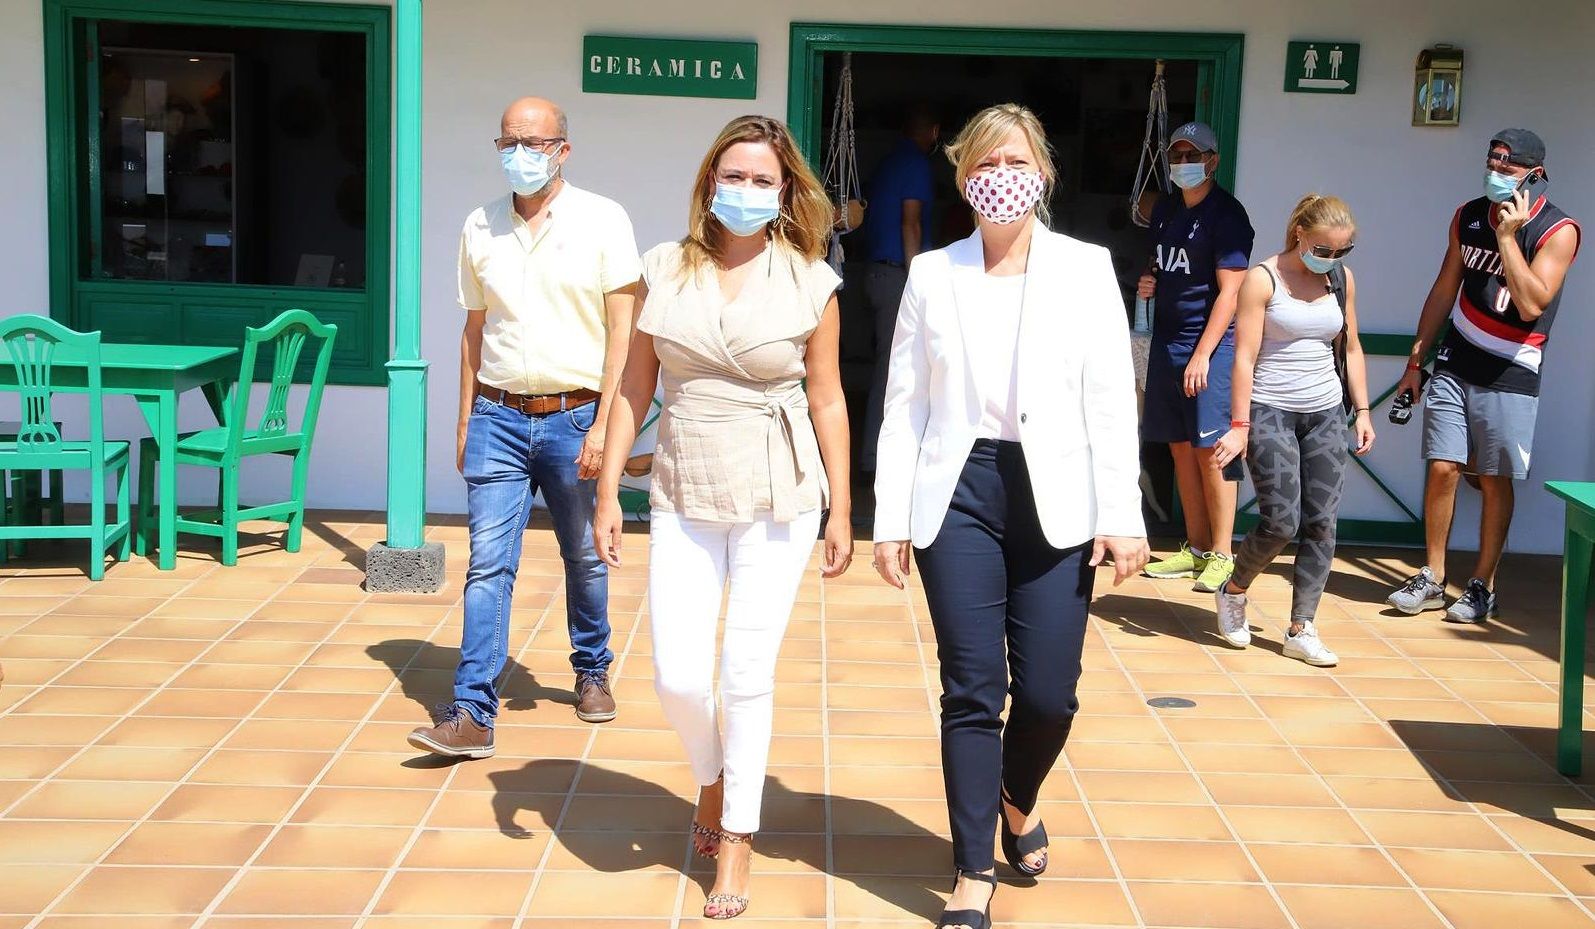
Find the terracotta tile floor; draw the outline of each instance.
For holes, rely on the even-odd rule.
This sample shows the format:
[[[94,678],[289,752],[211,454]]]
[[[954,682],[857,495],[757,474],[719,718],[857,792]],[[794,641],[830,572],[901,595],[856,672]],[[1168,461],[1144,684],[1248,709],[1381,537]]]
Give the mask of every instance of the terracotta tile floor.
[[[559,559],[546,527],[526,539],[496,759],[447,766],[414,756],[403,735],[447,694],[459,636],[464,529],[445,519],[431,533],[449,546],[450,584],[437,596],[375,596],[361,590],[360,553],[383,529],[370,514],[322,514],[295,556],[259,536],[237,569],[221,569],[210,552],[189,546],[172,574],[144,562],[115,566],[101,584],[86,581],[71,549],[40,549],[0,573],[0,927],[235,928],[665,927],[696,923],[710,872],[687,853],[693,783],[651,693],[643,536],[628,537],[628,568],[611,582],[619,720],[599,728],[578,723],[571,712]],[[1208,600],[1177,582],[1136,581],[1099,592],[1085,658],[1081,718],[1043,798],[1056,862],[1045,880],[1004,885],[994,908],[1000,925],[1409,929],[1595,926],[1595,797],[1588,782],[1560,778],[1549,763],[1556,712],[1556,559],[1513,559],[1503,577],[1505,620],[1474,629],[1387,615],[1377,603],[1406,570],[1404,552],[1343,551],[1320,624],[1343,664],[1323,672],[1281,657],[1279,625],[1289,599],[1282,573],[1258,585],[1255,647],[1231,652],[1210,631]],[[872,580],[865,557],[842,582],[804,584],[780,666],[772,762],[752,907],[738,927],[927,925],[950,881],[937,745],[934,640],[920,591],[896,594]],[[1153,709],[1146,701],[1170,695],[1196,701],[1186,709]]]

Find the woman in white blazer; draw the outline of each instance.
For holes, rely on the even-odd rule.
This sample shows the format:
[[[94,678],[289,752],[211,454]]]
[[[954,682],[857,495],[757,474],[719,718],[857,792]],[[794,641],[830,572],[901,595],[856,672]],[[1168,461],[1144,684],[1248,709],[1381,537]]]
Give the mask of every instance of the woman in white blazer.
[[[994,827],[1001,813],[1004,857],[1029,877],[1045,871],[1047,838],[1036,806],[1043,780],[1062,750],[1077,708],[1076,690],[1095,567],[1111,555],[1117,584],[1139,572],[1149,558],[1141,509],[1136,405],[1126,312],[1107,250],[1049,231],[1046,202],[1056,176],[1044,129],[1030,110],[1008,103],[978,113],[946,150],[965,198],[978,214],[978,230],[969,238],[913,259],[900,309],[890,360],[876,480],[875,568],[889,584],[903,588],[913,547],[936,632],[943,690],[941,719],[944,775],[958,878],[939,927],[989,928]],[[1013,701],[1006,728],[1001,718],[1005,694]]]

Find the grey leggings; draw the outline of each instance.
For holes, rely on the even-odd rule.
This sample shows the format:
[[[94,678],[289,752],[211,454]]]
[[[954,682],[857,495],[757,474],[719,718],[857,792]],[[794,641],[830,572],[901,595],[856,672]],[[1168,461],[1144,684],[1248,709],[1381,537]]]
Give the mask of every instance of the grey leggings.
[[[1348,452],[1344,412],[1340,406],[1314,413],[1293,413],[1254,403],[1251,408],[1251,427],[1246,461],[1257,493],[1261,522],[1250,531],[1237,552],[1233,584],[1245,590],[1300,533],[1293,583],[1292,623],[1309,622],[1313,619],[1331,571],[1336,539],[1336,522],[1342,496]]]

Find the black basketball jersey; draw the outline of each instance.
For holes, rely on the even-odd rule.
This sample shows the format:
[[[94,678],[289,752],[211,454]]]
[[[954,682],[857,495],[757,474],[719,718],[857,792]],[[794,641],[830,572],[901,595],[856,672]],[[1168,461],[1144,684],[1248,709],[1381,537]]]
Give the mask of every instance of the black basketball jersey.
[[[1458,301],[1450,316],[1451,327],[1438,352],[1439,367],[1476,386],[1537,396],[1539,392],[1541,362],[1561,296],[1560,288],[1536,320],[1523,318],[1507,287],[1495,231],[1497,210],[1488,199],[1481,197],[1463,204],[1454,214],[1453,226],[1464,264]],[[1529,221],[1517,232],[1516,240],[1526,260],[1531,263],[1540,248],[1562,227],[1571,225],[1577,231],[1579,224],[1542,196],[1532,209]]]

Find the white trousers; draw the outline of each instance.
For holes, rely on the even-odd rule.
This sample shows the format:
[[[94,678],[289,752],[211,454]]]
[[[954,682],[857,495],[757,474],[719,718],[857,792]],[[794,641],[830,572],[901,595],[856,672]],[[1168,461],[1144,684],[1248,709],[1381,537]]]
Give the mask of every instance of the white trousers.
[[[722,828],[737,833],[757,832],[772,729],[774,677],[777,659],[795,598],[816,543],[821,516],[814,510],[786,524],[767,519],[749,523],[703,521],[660,512],[652,516],[650,539],[649,598],[656,689],[666,716],[682,740],[697,782],[706,786],[725,776]],[[719,678],[725,729],[718,724],[714,688],[715,643],[721,600],[729,580],[729,596]]]

